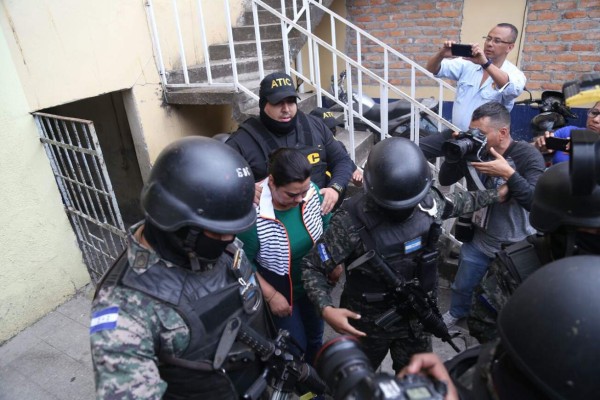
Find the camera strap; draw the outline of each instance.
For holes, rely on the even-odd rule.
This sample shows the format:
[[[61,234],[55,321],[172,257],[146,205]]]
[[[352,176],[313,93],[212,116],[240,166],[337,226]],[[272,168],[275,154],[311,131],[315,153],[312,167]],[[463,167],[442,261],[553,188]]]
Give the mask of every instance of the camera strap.
[[[482,181],[476,169],[474,168],[470,162],[467,162],[467,169],[469,177],[478,190],[487,190]]]

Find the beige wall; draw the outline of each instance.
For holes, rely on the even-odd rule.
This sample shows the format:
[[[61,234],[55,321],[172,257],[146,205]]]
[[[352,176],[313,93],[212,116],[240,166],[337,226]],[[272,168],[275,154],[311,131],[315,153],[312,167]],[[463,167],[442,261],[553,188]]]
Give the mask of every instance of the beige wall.
[[[90,280],[70,225],[63,210],[60,196],[50,170],[49,163],[38,138],[31,112],[104,94],[123,90],[125,105],[142,177],[146,178],[152,162],[165,145],[180,137],[190,135],[208,135],[231,128],[231,109],[227,106],[187,107],[169,106],[164,103],[146,12],[146,0],[1,0],[0,5],[0,68],[3,85],[0,95],[0,127],[3,139],[0,174],[2,182],[0,219],[2,228],[0,235],[3,250],[0,256],[0,343],[24,328],[60,304]],[[222,21],[223,0],[203,1],[210,25],[206,28],[210,41],[224,37],[226,24]],[[189,63],[201,59],[201,44],[196,37],[191,45],[185,44]],[[168,50],[166,61],[176,64],[178,49],[171,37],[167,37],[163,48]],[[232,6],[232,19],[236,20],[242,12],[242,0]],[[153,0],[156,7],[171,7],[171,0]],[[184,8],[182,22],[184,27],[192,21]],[[196,0],[180,1],[184,7],[195,7]]]
[[[0,149],[0,220],[0,242],[2,249],[0,253],[0,344],[8,339],[63,302],[90,280],[74,235],[66,215],[47,159],[39,139],[34,121],[29,113],[30,109],[11,58],[4,33],[0,31],[0,83],[2,90],[0,97],[0,130],[2,134],[2,145]]]
[[[204,61],[204,45],[198,18],[200,11],[197,6],[198,0],[178,0],[178,13],[181,35],[184,39],[185,56],[187,65],[199,64]],[[163,60],[167,70],[181,67],[181,62],[178,38],[175,21],[175,13],[171,0],[152,0],[155,8],[156,25],[161,41],[160,45],[163,55]],[[205,31],[208,43],[223,43],[227,41],[226,1],[230,9],[230,22],[234,27],[244,8],[242,0],[202,0],[202,7],[201,12],[204,17],[205,24]]]

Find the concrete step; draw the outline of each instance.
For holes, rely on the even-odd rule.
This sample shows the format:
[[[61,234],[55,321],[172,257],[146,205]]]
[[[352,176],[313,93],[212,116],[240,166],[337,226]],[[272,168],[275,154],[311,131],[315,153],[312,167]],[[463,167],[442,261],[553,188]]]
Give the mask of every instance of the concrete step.
[[[235,57],[237,58],[256,57],[257,53],[257,46],[255,40],[243,41],[234,43]],[[283,56],[283,43],[281,39],[272,39],[270,40],[261,40],[261,50],[263,57],[274,56]],[[209,46],[209,56],[211,60],[226,60],[230,59],[230,49],[228,44],[224,43],[225,44],[217,44]],[[297,50],[299,50],[303,42],[303,40],[297,37],[288,39],[291,54],[295,54]]]
[[[258,26],[261,40],[276,39],[281,39],[282,35],[281,30],[281,23],[271,23]],[[246,25],[233,28],[233,35],[234,41],[250,41],[256,39],[254,25]],[[295,37],[299,36],[299,32],[295,29],[290,32],[288,37]]]
[[[362,131],[354,130],[355,165],[362,168],[374,143],[374,137],[372,132],[368,131]],[[338,132],[335,138],[340,141],[347,149],[351,149],[350,142],[350,134],[348,130],[338,128]]]
[[[258,7],[258,16],[259,24],[266,24],[281,23],[278,17],[262,7]],[[253,14],[250,9],[243,14],[243,20],[245,24],[252,24],[253,18]],[[291,20],[295,20],[294,19],[293,7],[286,7],[284,15]],[[299,18],[298,23],[301,24],[306,24],[306,15],[304,12],[303,15]],[[276,11],[283,14],[281,10],[280,4],[272,6]]]
[[[231,104],[235,101],[244,100],[241,96],[250,97],[243,92],[237,93],[234,87],[213,87],[177,88],[170,88],[166,93],[166,99],[169,104],[198,105],[211,104]],[[258,94],[259,84],[259,79],[258,72],[238,74],[238,80],[246,87],[254,93]],[[232,77],[229,76],[221,78],[213,80],[218,83],[232,83]],[[264,72],[267,74],[274,72],[269,70]]]
[[[226,78],[230,81],[233,81],[233,77],[232,64],[230,60],[218,60],[210,62],[210,66],[211,74],[213,79]],[[237,74],[244,74],[257,73],[259,64],[258,57],[248,57],[246,58],[240,58],[236,59]],[[206,66],[202,65],[196,65],[188,68],[188,75],[190,83],[207,82]],[[273,56],[271,57],[263,57],[263,67],[265,71],[270,70],[275,71],[284,69],[284,60],[282,56]],[[168,82],[176,84],[184,83],[183,71],[172,71],[168,73]]]

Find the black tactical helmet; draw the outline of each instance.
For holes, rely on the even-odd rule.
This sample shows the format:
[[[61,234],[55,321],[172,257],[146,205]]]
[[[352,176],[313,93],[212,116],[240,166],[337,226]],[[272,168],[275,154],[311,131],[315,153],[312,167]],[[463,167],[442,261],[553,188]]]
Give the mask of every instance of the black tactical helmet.
[[[600,392],[600,379],[598,379],[598,359],[600,355],[600,314],[597,309],[600,301],[600,256],[591,256],[585,255],[564,258],[546,265],[530,276],[515,292],[501,312],[498,319],[498,327],[501,339],[501,345],[512,361],[531,384],[551,399],[575,399],[596,398]]]
[[[151,171],[150,176],[142,191],[141,205],[147,219],[162,230],[171,232],[187,226],[202,228],[216,233],[233,234],[246,230],[255,222],[256,214],[253,202],[255,188],[253,175],[248,164],[241,155],[228,146],[214,139],[195,136],[177,140],[166,147],[159,155]]]
[[[405,210],[415,207],[429,192],[432,182],[431,172],[427,162],[422,152],[417,145],[405,138],[393,137],[381,141],[373,147],[368,157],[363,177],[365,190],[378,205],[388,210]]]
[[[591,194],[579,196],[572,194],[568,163],[564,162],[555,165],[546,170],[536,183],[530,215],[530,223],[536,229],[542,232],[553,232],[562,226],[587,227],[600,227],[600,187],[596,186]]]

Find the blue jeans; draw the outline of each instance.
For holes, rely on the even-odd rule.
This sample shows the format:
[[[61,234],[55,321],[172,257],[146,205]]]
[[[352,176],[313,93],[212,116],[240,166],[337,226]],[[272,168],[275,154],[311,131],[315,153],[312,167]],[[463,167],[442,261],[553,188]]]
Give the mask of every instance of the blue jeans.
[[[312,365],[317,353],[322,345],[322,340],[324,329],[324,323],[317,309],[305,294],[304,296],[294,300],[292,311],[292,315],[287,317],[279,317],[273,316],[274,323],[278,329],[284,329],[288,331],[292,337],[301,347],[305,354],[305,361]]]
[[[469,314],[474,288],[478,285],[485,274],[493,258],[488,256],[477,248],[470,242],[462,244],[460,252],[458,270],[453,283],[451,287],[452,291],[450,313],[454,318],[461,318],[465,317]]]

